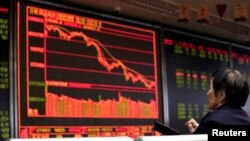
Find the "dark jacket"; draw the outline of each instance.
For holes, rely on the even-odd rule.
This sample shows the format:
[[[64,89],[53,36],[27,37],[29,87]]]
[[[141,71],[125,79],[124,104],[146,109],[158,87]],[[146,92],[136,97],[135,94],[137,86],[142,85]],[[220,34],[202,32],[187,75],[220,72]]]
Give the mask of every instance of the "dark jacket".
[[[246,125],[250,126],[250,118],[245,111],[241,108],[234,108],[228,105],[222,105],[222,106],[213,111],[210,112],[205,115],[200,122],[200,123],[194,134],[202,134],[209,133],[210,129],[211,128],[226,125]]]

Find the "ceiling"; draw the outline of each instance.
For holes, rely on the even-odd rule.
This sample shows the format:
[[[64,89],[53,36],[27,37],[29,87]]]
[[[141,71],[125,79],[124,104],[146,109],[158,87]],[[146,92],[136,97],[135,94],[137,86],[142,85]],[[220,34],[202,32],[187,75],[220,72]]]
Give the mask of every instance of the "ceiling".
[[[250,41],[250,19],[248,19],[245,21],[234,21],[234,9],[236,5],[240,3],[245,3],[250,9],[250,0],[61,0],[61,1],[82,7],[88,7],[100,11],[117,14],[115,16],[124,16],[129,17],[140,20],[149,21],[155,23],[170,25],[181,28],[211,35],[229,40],[238,41],[236,42],[246,43]],[[200,23],[196,21],[197,19],[198,8],[203,5],[208,6],[209,10],[209,18],[207,23]],[[190,19],[186,22],[177,22],[182,4],[183,5],[189,5],[191,9]],[[223,16],[219,16],[218,11],[215,7],[220,4],[224,4],[226,8],[225,9]],[[248,10],[247,13],[250,18],[250,11],[250,10]]]

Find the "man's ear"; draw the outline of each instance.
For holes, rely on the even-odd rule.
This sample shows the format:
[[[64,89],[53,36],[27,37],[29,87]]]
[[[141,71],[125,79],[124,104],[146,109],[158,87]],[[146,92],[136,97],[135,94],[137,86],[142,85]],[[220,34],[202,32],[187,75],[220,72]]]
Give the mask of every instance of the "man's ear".
[[[224,90],[221,90],[218,95],[218,98],[220,102],[223,102],[225,99],[226,95]]]

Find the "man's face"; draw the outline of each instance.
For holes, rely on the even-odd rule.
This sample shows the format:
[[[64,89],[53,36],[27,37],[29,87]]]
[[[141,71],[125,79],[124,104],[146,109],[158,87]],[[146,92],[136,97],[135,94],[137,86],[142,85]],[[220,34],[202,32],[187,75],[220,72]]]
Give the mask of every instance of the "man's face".
[[[212,83],[213,83],[213,80],[210,80],[209,91],[208,89],[207,96],[208,108],[211,110],[213,110],[217,108],[219,105],[220,107],[220,103],[219,94],[217,97],[215,94]]]

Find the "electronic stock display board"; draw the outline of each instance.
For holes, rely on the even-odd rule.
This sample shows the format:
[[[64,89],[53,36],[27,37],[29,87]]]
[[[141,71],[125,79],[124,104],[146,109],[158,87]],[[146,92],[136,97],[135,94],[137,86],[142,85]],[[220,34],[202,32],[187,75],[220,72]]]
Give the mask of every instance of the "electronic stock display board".
[[[142,135],[153,135],[152,127],[155,120],[162,120],[162,106],[161,95],[159,91],[159,82],[157,50],[157,31],[149,28],[101,19],[82,14],[75,14],[62,10],[45,8],[19,3],[18,8],[18,48],[17,46],[18,65],[17,69],[18,75],[18,138],[73,137],[110,136],[127,136],[134,137]]]
[[[199,121],[208,111],[206,100],[206,94],[208,90],[209,84],[209,77],[212,72],[219,68],[228,67],[229,62],[228,49],[228,45],[225,43],[221,43],[215,40],[210,40],[206,38],[198,37],[198,35],[194,36],[195,35],[165,30],[164,33],[164,45],[166,53],[166,60],[167,82],[169,118],[168,122],[171,127],[178,130],[184,134],[189,133],[187,127],[185,127],[185,123],[190,119],[193,118]]]
[[[10,131],[9,106],[9,58],[9,50],[10,46],[9,41],[9,37],[10,9],[10,1],[8,0],[3,0],[1,1],[0,10],[0,140],[8,139],[10,136]]]

